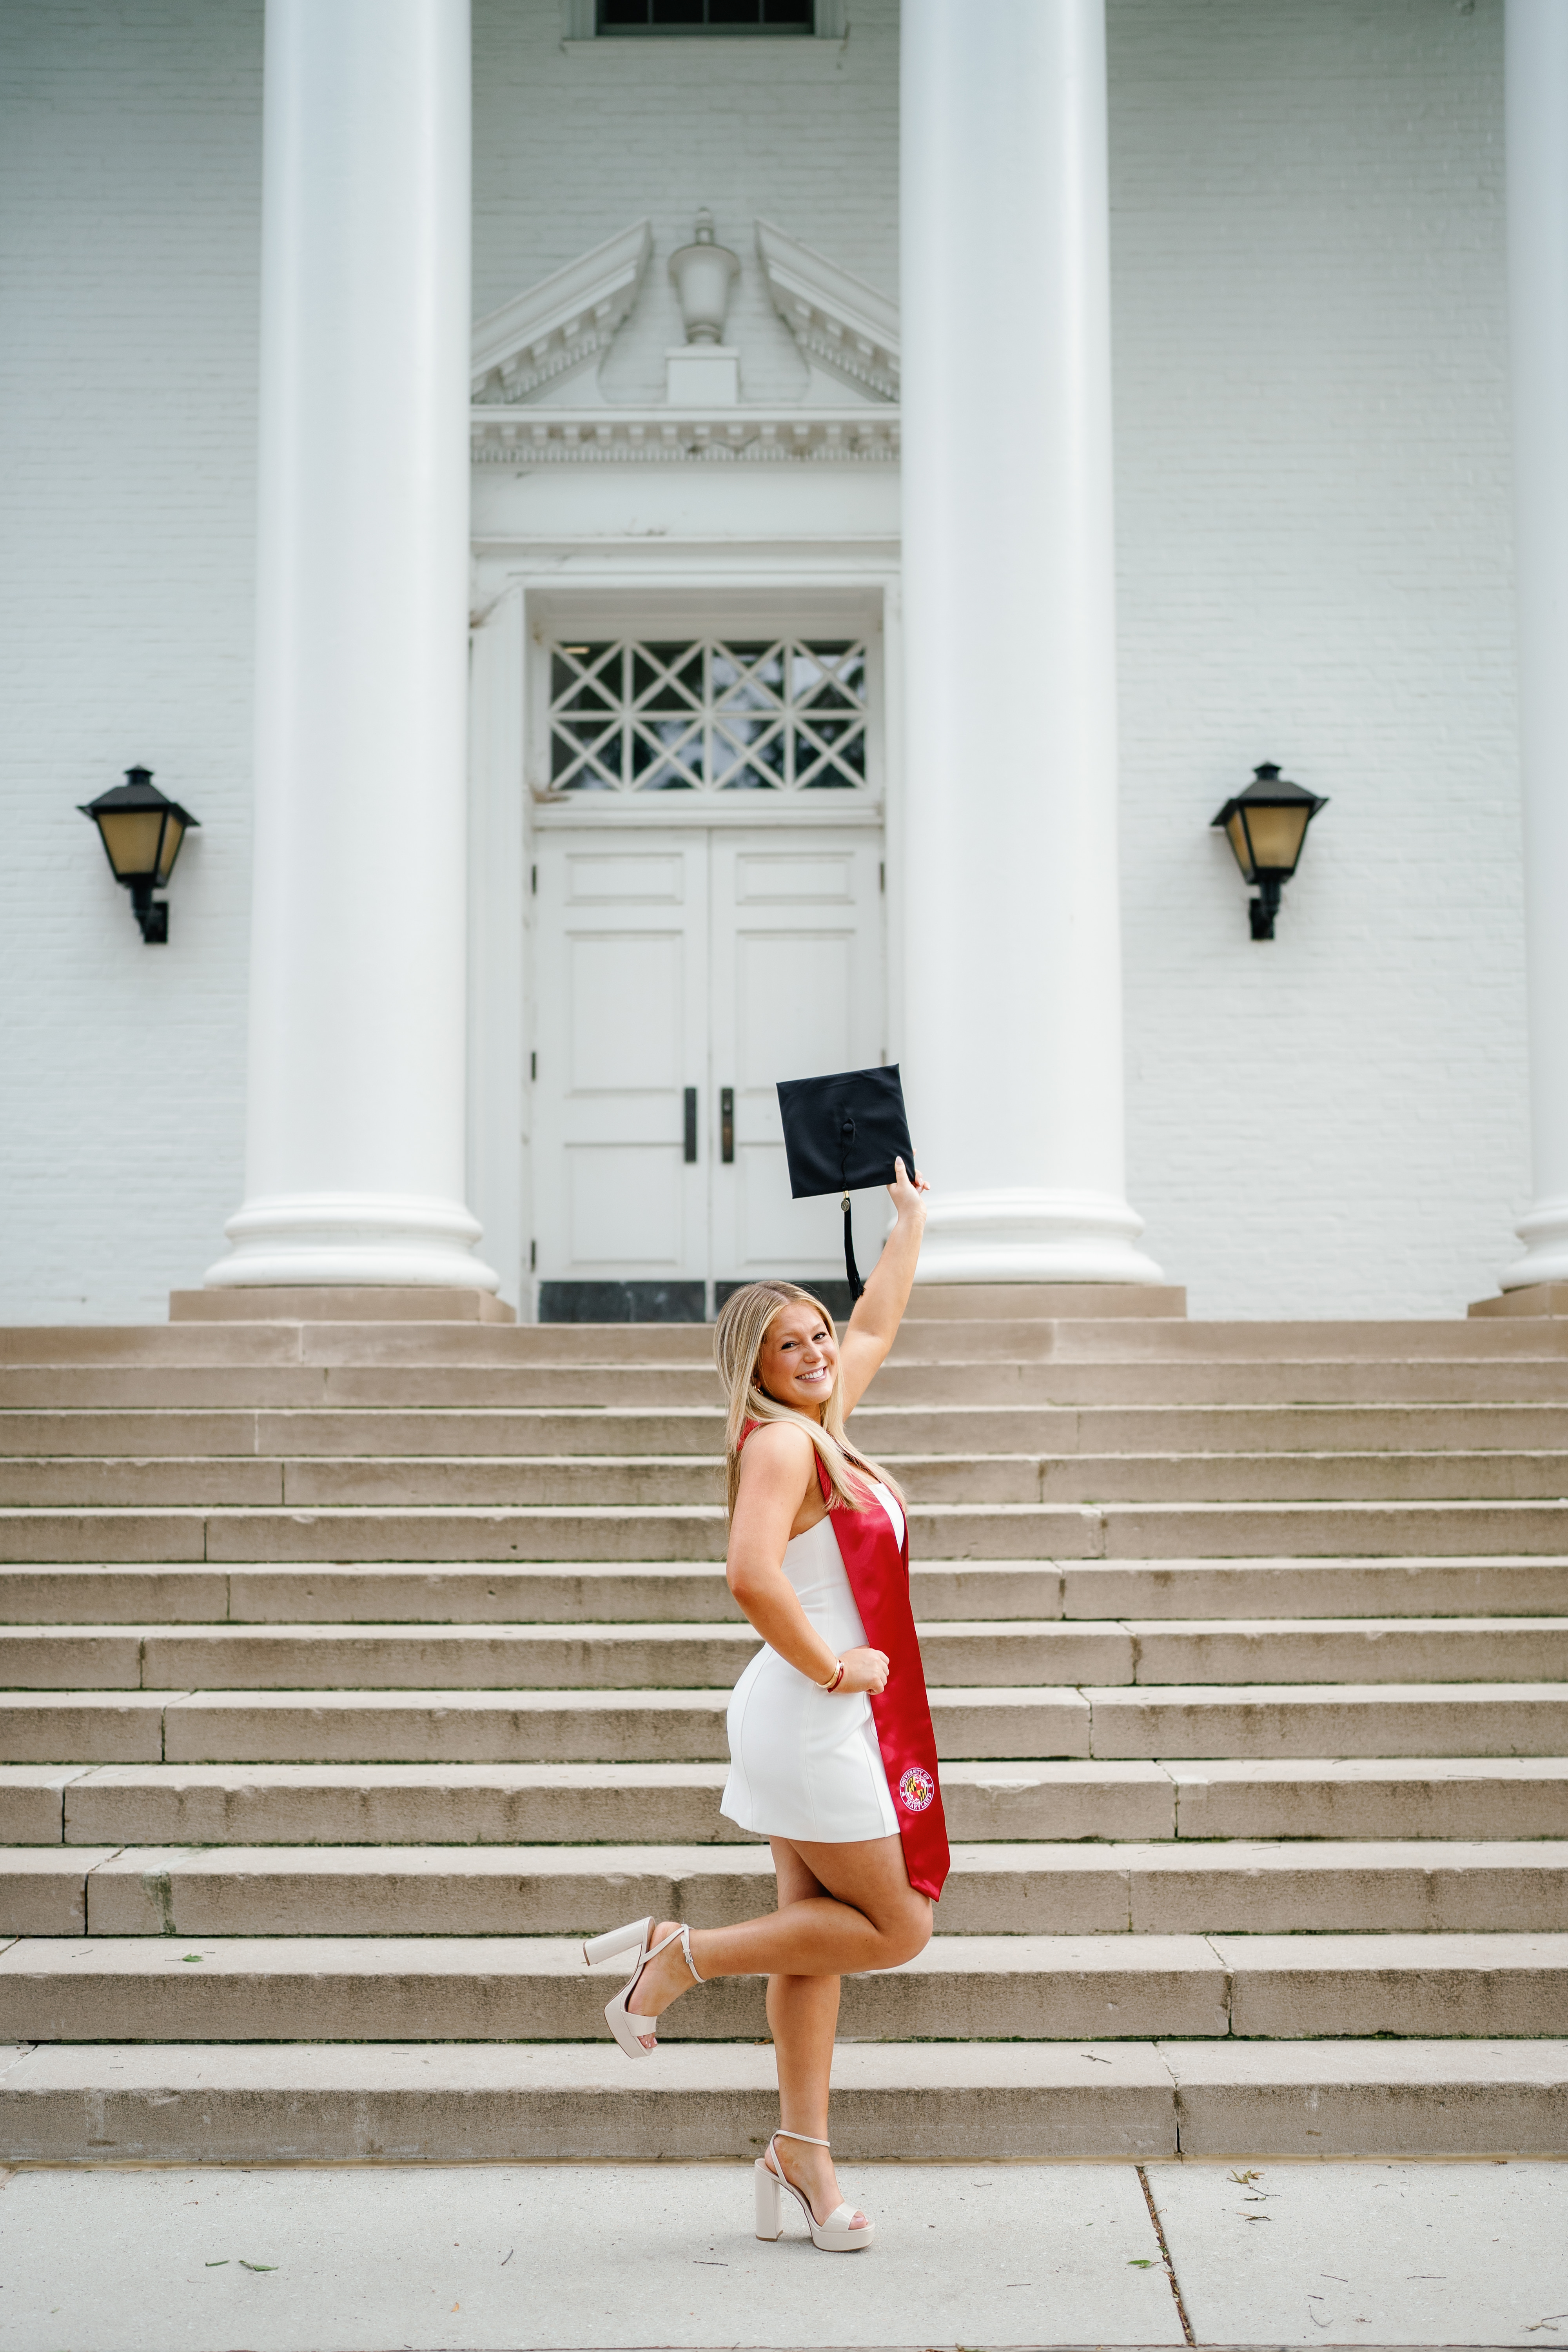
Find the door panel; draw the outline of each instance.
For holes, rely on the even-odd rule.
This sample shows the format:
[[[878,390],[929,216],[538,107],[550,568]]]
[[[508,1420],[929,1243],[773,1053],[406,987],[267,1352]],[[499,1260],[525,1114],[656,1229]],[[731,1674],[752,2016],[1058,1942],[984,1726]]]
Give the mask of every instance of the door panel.
[[[571,1143],[566,1150],[566,1192],[570,1219],[570,1267],[575,1269],[628,1264],[650,1272],[664,1272],[679,1265],[683,1247],[683,1168],[677,1153],[668,1146]]]
[[[684,1159],[684,1091],[707,1086],[709,985],[707,845],[701,833],[643,845],[554,832],[539,837],[536,940],[535,1224],[540,1276],[552,1281],[706,1281],[709,1244],[708,1155],[700,1147],[695,1164]]]
[[[568,943],[570,1032],[567,1083],[577,1095],[660,1093],[681,1086],[686,1059],[684,1005],[688,941],[679,933],[572,935]]]
[[[841,1272],[841,1223],[837,1199],[794,1202],[790,1196],[775,1088],[777,1080],[875,1064],[882,1058],[884,1018],[879,833],[711,836],[712,1087],[734,1089],[734,1162],[712,1168],[713,1275],[721,1281],[773,1273],[817,1276]],[[858,1250],[863,1265],[874,1260],[883,1223],[880,1202],[861,1201],[858,1215]]]
[[[554,832],[539,837],[536,944],[535,1223],[540,1278],[552,1283],[703,1284],[773,1272],[815,1278],[842,1272],[837,1200],[791,1202],[774,1087],[778,1079],[873,1064],[882,1057],[884,1018],[879,832],[773,833],[713,829],[637,842]],[[860,1198],[857,1242],[862,1265],[874,1260],[884,1222],[880,1199]],[[721,1160],[721,1088],[733,1089],[732,1160]],[[696,1088],[696,1161],[685,1160],[685,1094]]]

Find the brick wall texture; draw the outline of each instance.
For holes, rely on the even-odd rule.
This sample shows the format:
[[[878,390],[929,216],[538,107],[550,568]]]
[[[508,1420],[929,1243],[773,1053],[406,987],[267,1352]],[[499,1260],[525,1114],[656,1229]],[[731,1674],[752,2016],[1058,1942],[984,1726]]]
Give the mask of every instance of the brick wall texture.
[[[1205,1314],[1447,1314],[1491,1288],[1528,1186],[1518,788],[1513,737],[1501,184],[1501,0],[1110,0],[1130,1186],[1154,1254]],[[10,0],[0,17],[0,1319],[158,1319],[170,1286],[198,1281],[242,1189],[261,16],[260,0]],[[476,0],[475,310],[484,312],[645,213],[658,238],[647,289],[605,370],[611,399],[657,398],[677,320],[664,263],[704,203],[747,265],[730,318],[748,397],[788,396],[803,379],[751,258],[752,222],[767,216],[891,293],[897,287],[897,5],[853,0],[848,43],[563,43],[560,0]],[[175,876],[170,948],[147,950],[76,806],[137,759],[203,819]],[[1269,947],[1248,940],[1243,886],[1207,817],[1264,758],[1330,798]]]

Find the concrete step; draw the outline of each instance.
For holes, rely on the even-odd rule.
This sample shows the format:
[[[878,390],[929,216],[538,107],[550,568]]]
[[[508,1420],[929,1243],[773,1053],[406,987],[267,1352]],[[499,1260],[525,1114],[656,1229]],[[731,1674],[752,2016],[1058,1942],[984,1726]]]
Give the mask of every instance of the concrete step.
[[[0,1768],[0,1837],[8,1844],[185,1846],[478,1844],[755,1843],[719,1812],[727,1764],[10,1764]],[[1399,1839],[1403,1842],[1568,1839],[1568,1759],[1553,1757],[1413,1757],[1409,1759],[1302,1759],[1292,1761],[952,1760],[942,1770],[942,1802],[953,1839]]]
[[[0,2042],[404,2040],[416,2032],[443,2041],[586,2041],[604,2032],[603,2005],[625,1977],[623,1969],[587,1971],[576,1938],[443,1936],[415,1937],[113,1937],[19,1939],[0,1951]],[[884,2040],[939,2032],[945,2038],[1128,2036],[1161,2031],[1155,2019],[1181,2020],[1171,2030],[1201,2038],[1227,2032],[1230,1988],[1226,1969],[1203,1937],[1041,1937],[935,1938],[918,1960],[900,1970],[845,1979],[839,2029],[846,2040]],[[662,2039],[724,2042],[766,2035],[763,1979],[744,1977],[706,1984],[670,2012]],[[1553,1938],[1488,1939],[1510,1947],[1500,1970],[1511,1980],[1537,1976]]]
[[[0,1937],[586,1936],[643,1913],[707,1927],[736,1923],[773,1907],[776,1881],[764,1846],[647,1845],[292,1847],[0,1848]],[[1568,1932],[1568,1841],[1455,1843],[1017,1844],[956,1843],[938,1916],[944,1936]]]
[[[415,1411],[635,1410],[647,1408],[652,1380],[662,1410],[718,1409],[722,1401],[709,1360],[657,1363],[423,1363],[416,1359],[399,1364],[0,1363],[0,1409],[18,1411],[183,1409],[205,1415],[215,1409],[278,1411],[361,1410]],[[891,1361],[879,1373],[872,1404],[861,1409],[1147,1408],[1562,1404],[1568,1400],[1568,1360],[1560,1356],[1367,1360],[1329,1356],[1300,1360],[1287,1356],[1260,1361],[1193,1360]]]
[[[486,1844],[663,1843],[761,1844],[718,1811],[728,1765],[716,1760],[684,1764],[162,1764],[0,1766],[0,1838],[13,1844],[344,1844],[470,1842]],[[1176,1827],[1176,1789],[1171,1771],[1152,1762],[1046,1761],[952,1761],[943,1774],[944,1803],[952,1836],[986,1839],[1170,1838]],[[1498,1834],[1568,1834],[1568,1766],[1510,1764],[1506,1769],[1536,1777],[1513,1782]],[[1481,1776],[1505,1768],[1484,1764],[1471,1769]]]
[[[921,1283],[911,1294],[904,1319],[911,1326],[980,1319],[1029,1321],[1079,1317],[1091,1306],[1095,1320],[1186,1317],[1187,1297],[1184,1286],[1171,1285],[1117,1285],[1092,1291],[1079,1284],[1007,1284]]]
[[[1204,1559],[1064,1562],[1061,1566],[1061,1615],[1070,1620],[1230,1620],[1568,1616],[1568,1563],[1545,1559]],[[1002,1615],[1003,1609],[976,1609],[963,1613]],[[1042,1618],[1053,1612],[1037,1605],[1030,1613]],[[922,1605],[923,1615],[947,1613]]]
[[[333,1510],[0,1509],[0,1560],[16,1563],[170,1563],[247,1564],[584,1561],[690,1562],[722,1559],[726,1522],[722,1508],[647,1507],[639,1510],[606,1508]],[[1211,1559],[1526,1556],[1568,1554],[1568,1502],[1427,1502],[1422,1503],[912,1506],[911,1547],[919,1557],[947,1560]]]
[[[710,1761],[726,1758],[726,1690],[686,1690],[301,1692],[235,1691],[5,1694],[0,1696],[0,1751],[17,1762],[262,1761],[563,1762]],[[1062,1757],[1089,1753],[1089,1705],[1075,1689],[1007,1689],[931,1693],[940,1753],[973,1757]],[[1521,1721],[1528,1737],[1530,1685],[1521,1685]]]
[[[611,1325],[237,1321],[110,1327],[30,1326],[0,1328],[0,1362],[22,1365],[114,1363],[200,1365],[483,1363],[658,1363],[710,1360],[712,1328],[700,1324]],[[1378,1360],[1552,1357],[1568,1352],[1568,1328],[1552,1318],[1468,1318],[1442,1321],[1205,1322],[1182,1318],[923,1316],[916,1301],[905,1319],[896,1351],[906,1360],[937,1349],[945,1361],[993,1354],[1025,1360],[1035,1354],[1103,1360],[1122,1357],[1247,1361],[1331,1357]]]
[[[416,1457],[722,1456],[724,1415],[720,1402],[674,1406],[647,1406],[378,1409],[0,1409],[0,1457],[397,1459]],[[973,1403],[931,1406],[884,1405],[862,1404],[851,1425],[856,1441],[873,1456],[1187,1454],[1568,1450],[1568,1403],[1140,1406],[1112,1407]]]
[[[1322,1360],[1412,1362],[1458,1358],[1546,1358],[1568,1355],[1568,1320],[1353,1322],[1207,1322],[1181,1319],[925,1319],[908,1315],[892,1350],[895,1360],[1114,1360],[1249,1362]],[[1504,1328],[1521,1336],[1505,1344],[1495,1336]]]
[[[1086,1689],[1080,1695],[1091,1718],[1089,1752],[1097,1757],[1241,1759],[1335,1757],[1561,1755],[1568,1751],[1568,1686],[1550,1684],[1434,1685],[1408,1684]]]
[[[15,1764],[0,1767],[0,1841],[46,1846],[477,1843],[756,1843],[718,1811],[728,1767],[716,1760],[682,1764]],[[1472,1842],[1568,1839],[1568,1759],[1416,1757],[1404,1759],[949,1761],[942,1773],[944,1808],[952,1839],[1024,1841],[1314,1840]]]
[[[1327,1357],[1300,1360],[1285,1356],[1241,1364],[1232,1361],[1071,1360],[967,1363],[889,1361],[877,1375],[875,1408],[1055,1406],[1065,1408],[1279,1407],[1317,1404],[1371,1405],[1561,1403],[1568,1393],[1568,1364],[1561,1358],[1390,1360]],[[521,1392],[496,1389],[485,1401],[522,1402]],[[478,1403],[482,1392],[477,1381],[467,1396]],[[355,1401],[379,1402],[366,1388]],[[455,1402],[432,1391],[430,1402]]]
[[[476,1563],[443,1567],[304,1565],[225,1569],[56,1564],[0,1569],[0,1624],[353,1623],[710,1623],[740,1619],[719,1563],[630,1563],[507,1567]],[[1568,1617],[1568,1560],[1528,1559],[977,1563],[918,1559],[910,1569],[916,1614],[922,1624],[958,1620],[1245,1620],[1423,1617]]]
[[[442,2162],[724,2159],[749,2165],[778,2119],[773,2053],[767,2046],[669,2044],[636,2075],[605,2038],[581,2044],[58,2045],[20,2053],[0,2075],[0,2131],[12,2161],[51,2163]],[[1556,2041],[1318,2041],[1302,2043],[1215,2042],[840,2044],[834,2056],[834,2144],[842,2161],[1203,2158],[1555,2156],[1568,2144],[1568,2043]]]
[[[1560,2036],[1568,2026],[1568,1937],[1553,1935],[940,1936],[902,1969],[844,1979],[838,2032],[848,2041],[1195,2038]],[[145,1936],[18,1939],[0,1951],[0,2039],[6,2042],[406,2040],[416,2032],[449,2041],[580,2041],[601,2030],[603,2004],[625,1972],[586,1970],[576,1938],[516,1936],[200,1937]],[[659,2028],[666,2041],[752,2041],[766,2032],[763,1979],[747,1977],[709,1982],[680,2001]]]
[[[1164,1763],[1175,1789],[1175,1834],[1184,1841],[1245,1838],[1329,1840],[1516,1840],[1568,1836],[1568,1759],[1468,1758],[1428,1756],[1402,1759],[1211,1759]]]
[[[222,1762],[700,1762],[724,1759],[727,1691],[711,1689],[448,1690],[16,1692],[0,1695],[0,1751],[16,1763]],[[1560,1756],[1568,1751],[1568,1685],[1520,1683],[1134,1687],[931,1687],[931,1703],[939,1755],[945,1759],[1337,1758],[1420,1756]]]
[[[1128,1681],[1143,1687],[1162,1685],[1448,1683],[1568,1680],[1568,1618],[1488,1619],[1416,1618],[1231,1622],[1131,1621],[1124,1627],[1133,1647]],[[931,1629],[931,1644],[952,1638],[949,1629]]]
[[[593,1455],[493,1457],[475,1455],[278,1459],[217,1454],[125,1459],[91,1456],[0,1457],[0,1508],[287,1507],[290,1510],[620,1507],[634,1509],[710,1507],[723,1498],[722,1463],[718,1455]],[[1048,1455],[1002,1454],[883,1457],[911,1504],[962,1506],[1115,1504],[1462,1501],[1559,1499],[1568,1493],[1568,1455],[1559,1452],[1447,1451],[1426,1453]]]
[[[760,1644],[752,1627],[739,1618],[727,1624],[425,1625],[414,1630],[376,1625],[222,1625],[190,1628],[12,1626],[0,1628],[0,1686],[13,1690],[178,1689],[205,1685],[256,1690],[414,1689],[608,1690],[731,1688]],[[927,1677],[948,1689],[1070,1684],[1112,1685],[1542,1682],[1568,1680],[1568,1618],[1216,1622],[947,1621],[919,1628]]]
[[[253,1322],[239,1321],[114,1327],[32,1326],[0,1328],[0,1363],[22,1366],[117,1364],[141,1366],[353,1366],[632,1365],[650,1368],[695,1363],[711,1366],[712,1328],[700,1324],[592,1325],[484,1325],[431,1322]],[[1467,1353],[1546,1356],[1554,1352],[1549,1329],[1533,1346],[1495,1346],[1489,1323],[1484,1339]]]

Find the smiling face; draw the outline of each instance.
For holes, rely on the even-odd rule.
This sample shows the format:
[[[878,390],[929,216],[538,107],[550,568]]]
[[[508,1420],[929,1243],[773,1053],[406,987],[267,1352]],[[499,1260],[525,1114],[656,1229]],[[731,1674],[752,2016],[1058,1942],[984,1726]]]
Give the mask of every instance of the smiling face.
[[[761,1387],[778,1402],[805,1412],[819,1422],[837,1380],[838,1349],[830,1328],[818,1308],[807,1302],[793,1302],[783,1307],[767,1327],[758,1352],[757,1373]]]

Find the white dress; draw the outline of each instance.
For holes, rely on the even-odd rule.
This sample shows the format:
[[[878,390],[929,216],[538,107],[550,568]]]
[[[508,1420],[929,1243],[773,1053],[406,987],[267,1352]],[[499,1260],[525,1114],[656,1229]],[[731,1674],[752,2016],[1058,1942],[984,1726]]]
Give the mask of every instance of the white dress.
[[[849,1843],[899,1833],[868,1694],[828,1695],[765,1645],[742,1673],[726,1714],[731,1766],[721,1805],[723,1815],[752,1832],[816,1843]],[[868,1642],[829,1517],[787,1543],[782,1564],[807,1617],[837,1654]],[[896,1500],[879,1481],[873,1487],[901,1546],[904,1518]]]

